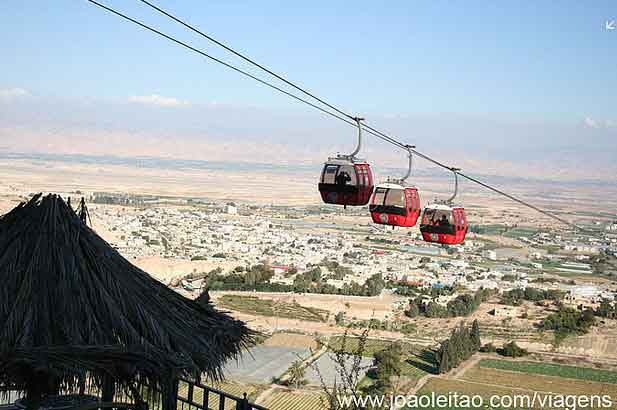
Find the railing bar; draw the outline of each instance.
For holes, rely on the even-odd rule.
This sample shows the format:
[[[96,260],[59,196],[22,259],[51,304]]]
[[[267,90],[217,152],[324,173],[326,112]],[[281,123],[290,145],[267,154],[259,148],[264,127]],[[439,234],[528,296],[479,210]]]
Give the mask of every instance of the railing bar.
[[[191,382],[191,384],[188,384],[188,391],[187,398],[189,402],[190,403],[194,402],[193,401],[193,398],[194,386]]]
[[[206,386],[200,383],[195,383],[190,381],[186,379],[181,378],[179,380],[191,385],[191,384],[197,387],[201,387],[201,388],[210,390],[211,392],[216,394],[238,402],[243,400],[242,397],[236,396],[210,386]],[[264,407],[255,405],[254,408],[258,410],[268,410]]]
[[[207,387],[202,387],[204,391],[203,396],[203,400],[204,410],[209,410],[209,389],[205,388]]]
[[[239,401],[243,399],[242,398],[238,396],[232,395],[223,391],[209,386],[205,386],[200,383],[194,383],[189,381],[185,379],[178,379],[185,382],[189,384],[192,384],[198,387],[205,388],[207,388],[214,393],[220,395],[224,396],[235,401]]]

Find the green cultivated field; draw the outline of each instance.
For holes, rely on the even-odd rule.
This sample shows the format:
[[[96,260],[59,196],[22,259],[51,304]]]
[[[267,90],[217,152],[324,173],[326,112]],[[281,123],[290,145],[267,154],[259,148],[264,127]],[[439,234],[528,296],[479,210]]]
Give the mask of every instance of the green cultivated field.
[[[321,398],[325,395],[318,391],[281,391],[273,392],[271,396],[262,403],[257,403],[271,410],[318,410],[323,409]]]
[[[534,374],[567,378],[606,383],[617,384],[617,372],[599,369],[570,366],[548,363],[517,361],[510,361],[491,359],[484,359],[480,361],[480,367]]]
[[[402,375],[411,378],[418,379],[426,374],[435,372],[435,365],[430,357],[432,353],[420,347],[407,343],[401,343],[403,350],[403,360]],[[368,339],[363,354],[364,357],[373,357],[374,353],[385,350],[391,346],[394,342],[385,340],[372,339]],[[345,351],[350,353],[357,353],[359,338],[348,337],[346,342]],[[343,341],[343,337],[332,337],[329,343],[334,349],[340,349]]]
[[[374,339],[368,339],[364,348],[363,356],[368,357],[372,357],[374,353],[381,351],[389,347],[393,342],[389,341]],[[352,354],[354,354],[358,351],[359,339],[354,337],[347,337],[347,340],[345,340],[345,352]],[[344,340],[343,336],[338,336],[330,339],[329,344],[332,348],[338,350],[342,348],[342,344]],[[405,347],[407,345],[402,345]]]
[[[503,370],[476,365],[472,368],[465,371],[461,378],[454,379],[450,378],[433,377],[419,390],[418,395],[428,395],[432,392],[443,394],[455,392],[472,396],[477,394],[486,400],[495,395],[507,396],[517,395],[531,397],[536,393],[540,395],[609,395],[617,398],[617,384],[585,380],[519,371]],[[542,408],[541,403],[537,402],[526,406],[522,404],[522,408],[534,408],[538,410],[547,410],[546,406]],[[613,409],[617,407],[617,402],[613,401]],[[515,364],[519,362],[508,362]]]
[[[296,303],[279,302],[269,299],[262,299],[253,296],[231,295],[224,295],[217,302],[218,306],[232,310],[249,314],[264,316],[269,316],[286,318],[318,322],[326,322],[329,311],[302,306]]]
[[[502,224],[488,224],[484,225],[473,226],[473,230],[478,230],[478,234],[489,235],[502,235],[506,237],[515,238],[522,236],[530,237],[542,231],[534,227],[528,226],[521,226],[513,228],[509,228]]]
[[[527,237],[531,237],[535,235],[541,231],[532,227],[516,227],[505,232],[501,235],[512,238],[517,238],[523,236]]]

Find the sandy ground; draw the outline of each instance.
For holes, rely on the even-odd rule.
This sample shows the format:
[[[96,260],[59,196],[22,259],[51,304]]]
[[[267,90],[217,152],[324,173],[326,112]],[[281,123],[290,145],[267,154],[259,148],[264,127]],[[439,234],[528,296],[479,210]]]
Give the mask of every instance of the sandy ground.
[[[314,174],[299,174],[291,176],[267,171],[252,172],[246,171],[193,169],[170,169],[142,168],[137,164],[133,167],[122,165],[104,165],[45,161],[35,162],[20,160],[0,161],[0,187],[4,184],[11,186],[23,192],[65,192],[79,190],[86,192],[128,192],[136,194],[187,197],[210,198],[221,200],[231,200],[249,203],[300,205],[307,203],[319,203],[319,197],[315,181],[321,171],[316,169]]]
[[[309,322],[283,318],[254,316],[237,312],[233,312],[233,316],[237,319],[244,321],[252,328],[256,330],[268,333],[276,331],[301,331],[304,333],[319,336],[325,336],[340,335],[344,333],[346,329],[341,326],[337,326],[332,323],[327,323]],[[400,340],[404,338],[407,341],[422,345],[433,345],[436,340],[425,338],[404,337],[401,333],[377,330],[373,330],[369,333],[371,338],[381,338],[391,340]],[[350,332],[355,335],[359,335],[361,330]]]
[[[262,344],[265,346],[277,346],[295,348],[307,348],[313,350],[317,350],[319,346],[315,338],[311,336],[307,336],[302,334],[292,333],[275,333]]]
[[[251,328],[268,333],[280,331],[299,331],[303,333],[317,336],[324,335],[339,335],[345,332],[345,327],[337,326],[332,318],[337,313],[341,311],[346,312],[346,317],[368,320],[372,318],[382,319],[387,316],[391,318],[394,314],[393,302],[408,299],[385,294],[381,297],[363,297],[331,295],[263,293],[243,292],[210,292],[215,304],[217,299],[226,294],[251,295],[266,299],[271,299],[283,301],[290,303],[294,301],[304,306],[328,310],[332,313],[330,319],[327,323],[313,322],[284,318],[257,316],[239,312],[232,312],[234,317],[247,322]],[[380,330],[371,330],[371,337],[398,340],[404,337],[407,341],[425,345],[434,343],[434,339],[428,336],[417,337],[413,335],[409,336],[404,336],[400,333]],[[351,331],[359,334],[363,330]]]
[[[4,198],[0,198],[0,215],[7,213],[9,211],[19,204],[21,202],[17,199]]]
[[[225,270],[230,270],[236,267],[239,263],[235,262],[231,262],[220,259],[214,260],[204,260],[194,261],[182,259],[168,259],[160,257],[152,256],[138,258],[131,260],[132,263],[164,283],[168,284],[174,279],[181,278],[192,273],[208,272],[219,267]]]
[[[136,159],[135,165],[104,164],[62,161],[10,159],[0,161],[0,192],[59,192],[76,190],[89,191],[126,192],[141,194],[200,197],[221,200],[231,200],[248,203],[291,205],[320,204],[320,199],[316,186],[322,168],[318,165],[306,171],[264,170],[242,170],[230,166],[228,170],[214,169],[172,168],[166,169],[142,167]],[[537,181],[521,179],[495,183],[498,187],[506,189],[510,193],[531,201],[538,206],[564,211],[614,211],[617,207],[617,184],[556,184],[551,181]],[[496,196],[485,189],[462,180],[459,201],[469,206],[471,215],[498,220],[515,218],[513,214],[522,213],[527,223],[552,223],[552,221],[507,199]],[[414,177],[413,182],[420,190],[423,203],[433,199],[447,197],[452,189],[451,177]]]
[[[394,310],[394,302],[406,301],[407,298],[385,293],[381,296],[373,297],[366,297],[335,295],[305,294],[287,293],[264,293],[242,292],[211,292],[211,296],[215,301],[222,296],[227,294],[246,295],[253,295],[265,299],[270,299],[283,302],[290,303],[296,302],[302,306],[323,309],[328,311],[335,315],[339,312],[345,312],[346,318],[355,318],[359,320],[370,320],[371,318],[382,320],[393,316]]]

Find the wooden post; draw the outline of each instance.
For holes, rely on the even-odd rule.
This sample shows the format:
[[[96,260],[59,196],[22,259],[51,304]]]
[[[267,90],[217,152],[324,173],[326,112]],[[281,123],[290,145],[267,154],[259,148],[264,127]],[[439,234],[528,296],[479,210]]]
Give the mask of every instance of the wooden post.
[[[34,383],[29,383],[26,393],[26,410],[39,410],[42,399],[42,387],[39,381],[35,380]]]
[[[79,395],[81,396],[85,395],[86,389],[86,376],[85,371],[84,371],[80,373],[79,378],[78,384],[79,386]]]
[[[170,377],[162,388],[162,410],[177,410],[177,403],[179,383],[178,379],[175,377]]]
[[[242,400],[238,402],[237,406],[236,406],[238,410],[249,410],[249,403],[247,397],[247,392],[243,393],[243,398]]]
[[[60,383],[58,379],[54,378],[50,378],[47,385],[47,389],[44,393],[48,395],[59,395],[60,393]]]
[[[115,394],[115,380],[110,375],[106,374],[103,376],[102,391],[101,402],[113,402]]]

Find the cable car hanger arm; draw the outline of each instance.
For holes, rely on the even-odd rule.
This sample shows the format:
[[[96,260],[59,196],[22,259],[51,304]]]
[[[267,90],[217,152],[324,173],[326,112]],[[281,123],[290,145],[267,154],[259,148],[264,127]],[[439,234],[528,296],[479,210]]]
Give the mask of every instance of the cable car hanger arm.
[[[405,175],[400,179],[401,185],[404,185],[406,180],[408,179],[411,174],[413,163],[413,159],[412,150],[417,147],[414,145],[406,145],[406,150],[407,148],[409,162],[408,163],[408,169]]]
[[[453,195],[447,200],[447,203],[451,204],[454,200],[456,197],[458,193],[458,173],[460,170],[460,168],[451,168],[449,169],[453,172],[455,180],[455,187]]]
[[[360,152],[362,145],[362,121],[365,119],[361,117],[355,117],[352,119],[356,122],[358,130],[358,134],[357,145],[354,151],[350,154],[345,156],[352,160],[355,159],[356,155]]]

